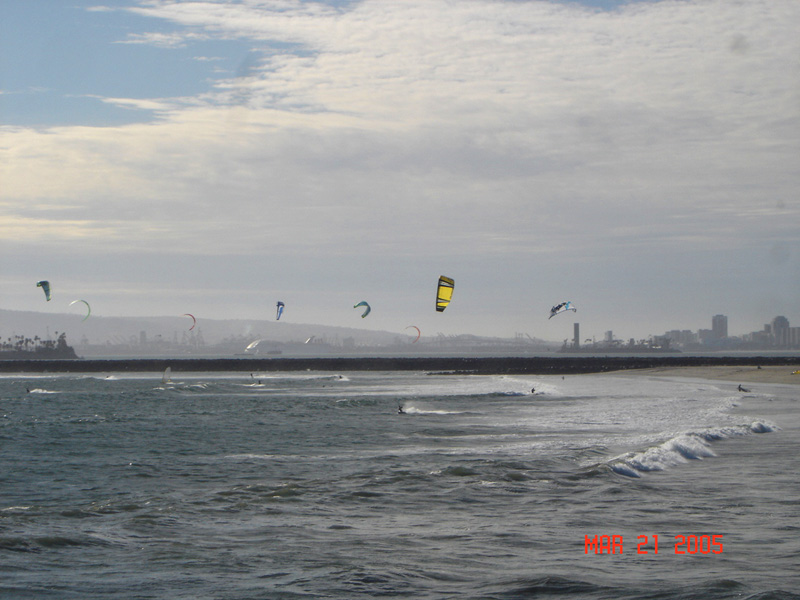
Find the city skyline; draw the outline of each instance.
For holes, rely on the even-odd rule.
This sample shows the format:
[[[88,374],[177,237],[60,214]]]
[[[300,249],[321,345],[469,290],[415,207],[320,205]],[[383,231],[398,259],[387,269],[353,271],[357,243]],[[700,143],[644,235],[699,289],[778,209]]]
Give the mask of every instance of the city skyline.
[[[526,352],[577,345],[583,347],[595,345],[599,348],[610,346],[662,346],[666,337],[670,339],[669,347],[678,350],[722,350],[743,349],[756,351],[777,349],[800,350],[800,327],[791,325],[791,321],[782,315],[775,316],[758,331],[738,332],[725,336],[714,332],[713,323],[721,319],[727,321],[727,315],[714,315],[708,318],[712,327],[693,330],[673,328],[659,333],[654,332],[622,338],[613,331],[598,328],[581,333],[582,324],[574,319],[570,320],[571,337],[559,340],[536,337],[535,333],[517,332],[511,336],[477,336],[467,333],[446,335],[441,332],[420,332],[419,345],[413,343],[417,332],[380,330],[309,323],[288,324],[270,320],[203,320],[189,330],[181,316],[95,318],[88,326],[76,316],[67,314],[53,315],[50,321],[44,313],[18,313],[25,318],[15,318],[16,313],[0,309],[0,338],[6,349],[23,340],[54,341],[57,336],[67,334],[70,343],[83,350],[92,349],[91,355],[103,355],[102,348],[127,348],[135,353],[136,348],[159,348],[167,353],[169,349],[215,347],[238,353],[254,342],[263,341],[263,350],[273,344],[314,342],[323,345],[364,349],[408,346],[412,350],[422,351],[444,343],[452,348],[481,347],[493,343],[512,349],[516,347]],[[13,329],[13,323],[22,324],[22,328]]]

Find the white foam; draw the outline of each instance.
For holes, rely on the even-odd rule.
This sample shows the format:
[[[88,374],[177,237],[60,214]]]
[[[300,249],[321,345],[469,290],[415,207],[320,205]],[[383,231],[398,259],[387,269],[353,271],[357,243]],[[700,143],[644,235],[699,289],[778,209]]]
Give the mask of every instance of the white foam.
[[[461,414],[461,411],[434,410],[432,409],[419,408],[414,406],[403,406],[403,412],[406,414],[429,415],[440,415],[457,414]]]
[[[228,455],[223,457],[228,460],[241,460],[245,461],[252,460],[272,460],[279,457],[275,455],[271,454],[263,454],[246,453],[242,454]]]
[[[32,506],[25,506],[19,505],[21,506],[12,506],[0,509],[0,512],[8,512],[27,511],[32,509]]]
[[[643,473],[663,470],[693,460],[699,460],[715,456],[710,444],[718,441],[758,433],[767,433],[779,430],[776,425],[762,421],[756,421],[748,425],[738,425],[704,429],[699,431],[679,433],[659,444],[640,451],[629,452],[611,459],[607,464],[612,470],[622,475],[638,477]]]

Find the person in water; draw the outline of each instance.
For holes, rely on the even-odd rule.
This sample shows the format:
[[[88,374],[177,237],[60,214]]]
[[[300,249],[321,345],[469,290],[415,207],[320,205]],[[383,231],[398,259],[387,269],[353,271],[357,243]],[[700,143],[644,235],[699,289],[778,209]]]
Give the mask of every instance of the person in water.
[[[738,390],[738,391],[743,392],[749,392],[749,390],[745,388],[740,384],[739,383]]]
[[[398,408],[398,414],[406,414],[404,410],[403,409],[402,405],[399,405]]]

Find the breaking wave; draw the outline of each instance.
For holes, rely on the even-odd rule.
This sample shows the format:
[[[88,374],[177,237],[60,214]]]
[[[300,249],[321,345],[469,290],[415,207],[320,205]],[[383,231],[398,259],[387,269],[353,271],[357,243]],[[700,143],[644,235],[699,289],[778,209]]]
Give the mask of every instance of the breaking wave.
[[[642,473],[664,470],[687,462],[715,456],[711,446],[714,442],[757,433],[757,434],[773,432],[779,429],[776,425],[765,421],[755,421],[748,425],[743,425],[709,428],[700,431],[680,433],[658,445],[639,451],[633,451],[613,458],[606,463],[611,470],[619,474],[631,477],[640,477]]]

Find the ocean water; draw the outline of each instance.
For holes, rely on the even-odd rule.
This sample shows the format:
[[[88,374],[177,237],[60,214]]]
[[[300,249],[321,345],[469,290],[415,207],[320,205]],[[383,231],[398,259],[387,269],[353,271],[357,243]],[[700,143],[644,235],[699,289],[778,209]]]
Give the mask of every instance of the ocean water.
[[[480,376],[413,373],[172,374],[172,383],[162,384],[161,375],[61,376],[5,376],[0,379],[0,599],[314,599],[318,598],[513,599],[521,598],[644,599],[800,598],[800,386],[754,385],[748,393],[737,392],[735,383],[611,374],[571,376]]]

